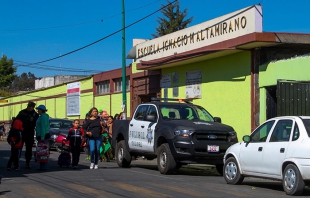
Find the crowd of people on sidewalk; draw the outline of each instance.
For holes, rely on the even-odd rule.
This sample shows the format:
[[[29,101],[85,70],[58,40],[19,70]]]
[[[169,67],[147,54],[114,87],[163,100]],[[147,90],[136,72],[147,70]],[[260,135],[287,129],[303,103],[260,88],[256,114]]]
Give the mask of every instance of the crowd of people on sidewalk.
[[[110,161],[114,159],[111,145],[113,122],[116,119],[123,119],[123,113],[117,114],[114,117],[109,115],[106,110],[98,109],[93,106],[86,115],[83,124],[80,124],[80,120],[78,119],[73,120],[73,127],[69,129],[66,140],[70,142],[70,150],[72,154],[72,168],[77,170],[80,157],[80,147],[82,143],[86,141],[89,151],[90,169],[98,169],[98,161]],[[7,170],[21,170],[19,162],[21,155],[23,146],[25,146],[26,169],[31,169],[30,162],[33,155],[32,148],[34,144],[34,134],[38,142],[39,143],[48,145],[48,141],[50,137],[49,129],[50,130],[49,116],[45,105],[40,105],[35,108],[36,104],[33,102],[29,102],[26,108],[20,111],[18,115],[13,120],[8,134],[7,141],[11,147],[11,155],[7,164]],[[39,171],[46,171],[47,169],[48,160],[40,161]],[[0,126],[0,135],[1,141],[6,132],[3,122]]]

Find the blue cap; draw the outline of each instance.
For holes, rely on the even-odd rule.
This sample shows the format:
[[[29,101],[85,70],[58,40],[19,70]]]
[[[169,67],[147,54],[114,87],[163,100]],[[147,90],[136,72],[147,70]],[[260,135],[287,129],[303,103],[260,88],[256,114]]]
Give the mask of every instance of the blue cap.
[[[46,111],[47,111],[46,107],[44,105],[40,105],[36,107],[36,109],[40,109]]]

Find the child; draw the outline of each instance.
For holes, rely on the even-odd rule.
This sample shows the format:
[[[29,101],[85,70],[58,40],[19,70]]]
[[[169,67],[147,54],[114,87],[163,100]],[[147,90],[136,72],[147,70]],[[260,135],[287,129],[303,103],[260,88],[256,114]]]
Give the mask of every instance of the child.
[[[7,135],[5,133],[5,124],[3,121],[0,126],[0,141],[4,141],[3,136]]]
[[[77,169],[78,164],[79,162],[80,152],[82,140],[83,136],[84,138],[85,132],[84,134],[84,129],[80,127],[80,123],[78,119],[77,119],[73,121],[73,128],[70,128],[66,139],[70,141],[70,147],[72,154],[72,165],[73,169]]]
[[[22,141],[22,133],[23,129],[22,127],[22,123],[20,120],[16,119],[13,123],[9,133],[9,136],[7,137],[7,141],[11,146],[11,155],[7,165],[7,170],[10,171],[11,169],[12,163],[14,163],[14,170],[21,170],[19,166],[19,159],[20,157],[23,144]]]

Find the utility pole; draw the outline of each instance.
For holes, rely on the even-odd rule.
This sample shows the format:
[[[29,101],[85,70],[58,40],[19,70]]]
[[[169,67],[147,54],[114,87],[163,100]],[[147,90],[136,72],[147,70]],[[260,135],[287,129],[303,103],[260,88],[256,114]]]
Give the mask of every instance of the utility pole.
[[[126,96],[126,62],[125,51],[126,53],[125,46],[125,13],[125,9],[124,0],[120,0],[122,1],[122,96],[123,102],[122,106],[123,110],[123,119],[127,119],[127,115]]]

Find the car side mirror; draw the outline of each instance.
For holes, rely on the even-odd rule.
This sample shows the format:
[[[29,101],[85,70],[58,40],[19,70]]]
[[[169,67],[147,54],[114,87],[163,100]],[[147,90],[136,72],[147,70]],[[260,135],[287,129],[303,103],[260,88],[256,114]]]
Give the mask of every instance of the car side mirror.
[[[251,137],[249,135],[245,135],[244,137],[243,135],[243,140],[245,143],[249,143],[251,141]]]
[[[221,123],[221,118],[219,117],[214,117],[214,121],[220,123]]]
[[[146,115],[146,121],[155,122],[156,122],[156,116],[154,115]]]

